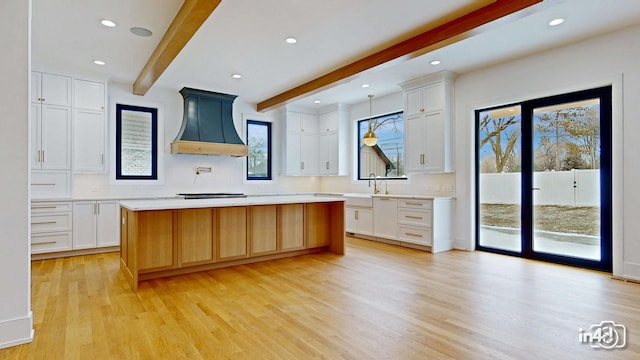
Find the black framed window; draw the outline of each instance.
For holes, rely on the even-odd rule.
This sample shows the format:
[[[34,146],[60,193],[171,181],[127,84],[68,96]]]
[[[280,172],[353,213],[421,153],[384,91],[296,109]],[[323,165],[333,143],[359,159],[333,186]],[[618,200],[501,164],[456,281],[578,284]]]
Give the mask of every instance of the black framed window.
[[[357,138],[358,148],[357,152],[358,160],[358,180],[368,180],[370,174],[375,174],[377,178],[406,180],[404,161],[405,140],[404,131],[405,125],[403,111],[382,115],[368,119],[359,120],[357,123]],[[369,128],[369,122],[371,122],[371,128],[378,138],[377,143],[373,146],[368,146],[364,144],[363,137]]]
[[[158,180],[158,126],[157,109],[130,105],[116,104],[116,180]]]
[[[272,152],[271,123],[262,121],[252,120],[247,120],[246,132],[246,136],[248,148],[247,167],[247,180],[272,180]]]

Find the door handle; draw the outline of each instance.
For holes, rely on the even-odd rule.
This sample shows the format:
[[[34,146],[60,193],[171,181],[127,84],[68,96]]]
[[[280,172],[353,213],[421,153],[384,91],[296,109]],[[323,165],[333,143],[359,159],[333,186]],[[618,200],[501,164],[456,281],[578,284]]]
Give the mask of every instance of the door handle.
[[[541,190],[541,188],[537,187],[533,187],[532,190]]]

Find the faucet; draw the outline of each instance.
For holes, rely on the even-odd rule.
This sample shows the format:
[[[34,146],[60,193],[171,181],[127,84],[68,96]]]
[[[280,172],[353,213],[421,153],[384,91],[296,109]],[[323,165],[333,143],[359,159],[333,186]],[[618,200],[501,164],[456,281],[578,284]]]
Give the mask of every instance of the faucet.
[[[379,192],[378,188],[377,187],[376,176],[373,172],[369,174],[369,178],[368,187],[370,187],[370,185],[372,177],[373,177],[374,185],[374,194],[378,194]]]

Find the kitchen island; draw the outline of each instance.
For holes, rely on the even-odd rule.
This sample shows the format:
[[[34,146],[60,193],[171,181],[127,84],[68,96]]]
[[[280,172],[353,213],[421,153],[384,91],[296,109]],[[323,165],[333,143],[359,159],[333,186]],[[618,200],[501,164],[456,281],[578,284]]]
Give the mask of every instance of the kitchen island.
[[[241,198],[207,199],[166,199],[127,201],[121,202],[121,234],[120,267],[132,288],[137,291],[139,281],[262,261],[326,251],[344,255],[344,198],[307,195],[280,195],[275,196],[252,196]]]

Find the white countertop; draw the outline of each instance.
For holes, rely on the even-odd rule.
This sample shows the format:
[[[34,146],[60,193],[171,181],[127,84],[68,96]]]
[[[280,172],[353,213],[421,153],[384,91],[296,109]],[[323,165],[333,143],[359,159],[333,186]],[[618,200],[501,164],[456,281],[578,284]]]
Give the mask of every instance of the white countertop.
[[[284,204],[307,203],[329,202],[344,201],[344,198],[338,197],[303,195],[269,195],[265,196],[251,196],[240,198],[197,199],[191,199],[187,200],[181,198],[165,199],[120,201],[120,205],[130,210],[136,211],[151,210],[177,209],[194,208],[222,207],[241,206]]]

